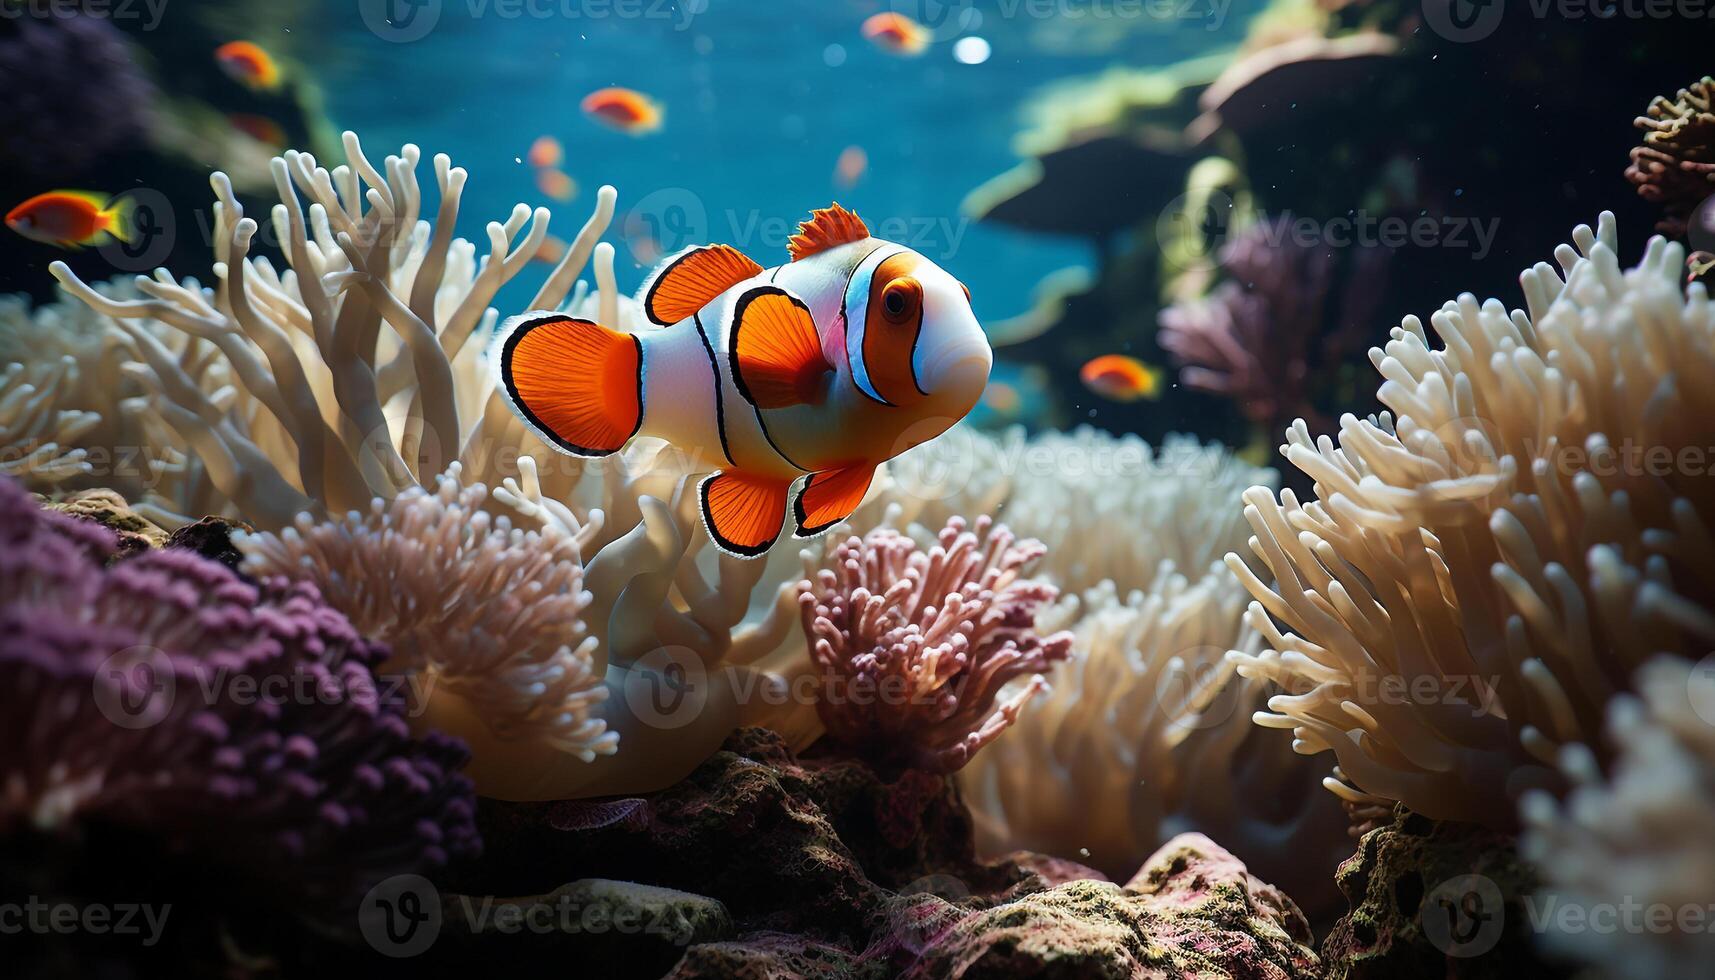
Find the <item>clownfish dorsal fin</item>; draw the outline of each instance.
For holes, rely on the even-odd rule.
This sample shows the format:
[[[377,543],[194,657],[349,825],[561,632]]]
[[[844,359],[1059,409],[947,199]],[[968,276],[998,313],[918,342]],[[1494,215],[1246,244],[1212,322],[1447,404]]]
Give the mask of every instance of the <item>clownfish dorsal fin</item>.
[[[502,396],[512,410],[539,437],[564,453],[582,456],[603,456],[619,451],[642,426],[644,374],[643,347],[637,336],[612,330],[595,322],[554,312],[537,311],[509,319],[498,335],[494,355]]]
[[[657,325],[668,326],[690,318],[715,298],[737,284],[762,272],[764,268],[732,246],[721,244],[692,245],[666,260],[645,284],[641,292],[641,303],[647,317]]]
[[[761,410],[817,403],[825,397],[824,376],[832,369],[824,356],[814,318],[804,302],[780,286],[766,285],[746,290],[734,304],[730,340],[731,373],[741,396]]]
[[[718,472],[704,479],[699,486],[699,501],[704,524],[715,544],[724,552],[743,558],[756,558],[767,552],[781,534],[790,480],[736,470]]]
[[[813,537],[825,532],[851,515],[862,502],[873,480],[875,466],[868,463],[859,463],[850,466],[811,474],[794,504],[795,536],[801,538]]]
[[[856,214],[835,202],[829,208],[813,210],[810,219],[800,223],[797,233],[789,239],[788,248],[792,261],[799,261],[811,255],[870,237],[869,229]]]

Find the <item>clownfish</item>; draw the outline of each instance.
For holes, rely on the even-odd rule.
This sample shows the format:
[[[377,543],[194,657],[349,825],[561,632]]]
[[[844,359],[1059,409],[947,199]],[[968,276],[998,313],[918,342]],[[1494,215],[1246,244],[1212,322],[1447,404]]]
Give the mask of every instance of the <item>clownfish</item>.
[[[35,196],[14,207],[6,216],[5,225],[25,238],[66,249],[78,249],[116,239],[122,242],[131,242],[132,224],[130,214],[135,202],[125,197],[111,198],[88,191],[57,190]]]
[[[910,17],[897,12],[881,12],[867,18],[861,28],[864,37],[885,50],[897,54],[915,56],[924,52],[929,44],[930,32]]]
[[[659,130],[663,116],[660,106],[641,93],[628,88],[610,87],[592,92],[582,100],[580,109],[591,117],[613,128],[632,135],[639,135]]]
[[[911,248],[872,237],[859,216],[837,205],[813,212],[789,240],[790,263],[766,269],[730,245],[695,245],[668,257],[646,280],[639,295],[643,314],[660,329],[632,335],[566,313],[535,311],[508,319],[489,352],[504,400],[532,431],[561,452],[590,458],[619,452],[635,435],[658,437],[721,467],[697,486],[703,523],[715,545],[728,554],[749,558],[764,555],[781,535],[790,503],[795,537],[812,537],[834,527],[860,506],[879,464],[942,433],[970,411],[984,391],[994,356],[961,282]]]
[[[1080,380],[1093,392],[1111,400],[1124,402],[1158,398],[1162,392],[1163,371],[1146,364],[1136,358],[1119,354],[1110,354],[1096,357],[1087,362],[1080,371]]]
[[[278,64],[270,54],[259,46],[249,41],[234,41],[223,44],[216,49],[215,56],[217,62],[227,75],[252,90],[273,90],[280,86],[281,74]]]

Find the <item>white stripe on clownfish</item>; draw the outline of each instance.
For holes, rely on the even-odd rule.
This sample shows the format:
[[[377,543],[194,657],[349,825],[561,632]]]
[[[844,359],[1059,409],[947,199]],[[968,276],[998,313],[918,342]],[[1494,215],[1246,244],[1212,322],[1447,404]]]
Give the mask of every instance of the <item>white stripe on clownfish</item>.
[[[867,330],[868,310],[868,298],[876,269],[890,257],[908,251],[902,247],[884,245],[871,250],[854,269],[849,279],[842,305],[842,320],[845,330],[845,350],[854,384],[865,396],[883,405],[894,405],[879,393],[872,381],[864,354],[864,342]]]

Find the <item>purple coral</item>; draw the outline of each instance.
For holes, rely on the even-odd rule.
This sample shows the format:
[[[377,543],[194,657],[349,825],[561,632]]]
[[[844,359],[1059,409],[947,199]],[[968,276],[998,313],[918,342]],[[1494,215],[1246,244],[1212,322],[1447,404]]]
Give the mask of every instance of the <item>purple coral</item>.
[[[280,894],[324,921],[350,927],[357,900],[374,884],[396,874],[427,871],[479,850],[471,785],[458,771],[467,757],[463,743],[437,735],[414,741],[406,727],[402,700],[371,672],[387,651],[365,640],[309,586],[273,578],[254,585],[218,563],[181,550],[154,551],[102,567],[116,545],[111,532],[95,524],[43,511],[12,481],[0,483],[0,717],[0,835],[30,829],[58,834],[101,825],[121,827],[156,838],[167,852],[192,853]]]
[[[0,19],[0,78],[12,80],[0,111],[0,166],[38,178],[85,170],[103,155],[143,137],[155,95],[153,86],[135,63],[123,35],[108,19],[62,11],[42,17],[18,11]]]
[[[1321,418],[1312,401],[1312,392],[1323,371],[1336,366],[1361,347],[1379,313],[1389,255],[1384,247],[1356,245],[1342,251],[1295,234],[1291,216],[1258,222],[1222,247],[1220,269],[1227,280],[1206,297],[1174,305],[1159,313],[1159,343],[1181,367],[1180,379],[1186,386],[1232,398],[1250,421],[1278,430],[1295,417],[1305,417],[1315,431]]]
[[[1058,594],[1049,584],[1019,580],[1024,568],[1046,552],[1034,539],[1016,543],[1013,534],[983,516],[970,531],[962,519],[954,517],[939,534],[937,546],[922,552],[910,537],[886,527],[833,546],[831,565],[798,586],[802,619],[820,675],[817,710],[832,740],[891,764],[943,773],[955,771],[1011,724],[1026,701],[1047,687],[1041,674],[1069,655],[1073,636],[1064,632],[1044,638],[1033,632],[1037,611]],[[1003,698],[1002,691],[1012,680],[1029,677],[1028,681]]]
[[[1624,175],[1635,186],[1640,197],[1659,206],[1664,214],[1656,229],[1669,237],[1684,240],[1688,232],[1688,220],[1698,205],[1715,193],[1715,78],[1707,77],[1678,92],[1673,99],[1657,96],[1634,124],[1644,132],[1643,143],[1631,150],[1631,162]]]

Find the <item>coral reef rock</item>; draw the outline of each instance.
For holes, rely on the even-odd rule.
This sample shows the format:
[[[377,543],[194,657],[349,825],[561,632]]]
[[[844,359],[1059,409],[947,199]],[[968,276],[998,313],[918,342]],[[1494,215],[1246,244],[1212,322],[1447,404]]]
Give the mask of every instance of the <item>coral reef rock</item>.
[[[1535,955],[1525,898],[1535,886],[1535,871],[1515,854],[1512,837],[1471,823],[1435,821],[1396,805],[1391,821],[1363,836],[1357,852],[1341,866],[1336,880],[1352,907],[1323,940],[1322,953],[1330,980],[1399,980],[1455,978],[1545,977],[1557,975]]]

